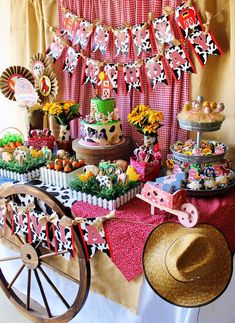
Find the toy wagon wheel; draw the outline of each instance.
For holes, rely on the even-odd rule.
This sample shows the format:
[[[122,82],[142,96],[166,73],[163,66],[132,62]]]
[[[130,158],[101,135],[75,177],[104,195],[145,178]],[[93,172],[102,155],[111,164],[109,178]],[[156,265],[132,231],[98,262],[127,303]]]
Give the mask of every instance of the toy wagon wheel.
[[[6,250],[4,258],[1,250],[0,263],[0,285],[4,292],[11,302],[15,304],[22,313],[34,322],[68,322],[79,312],[86,300],[89,291],[90,281],[90,266],[86,259],[85,253],[80,238],[79,231],[74,230],[74,241],[76,253],[75,259],[68,259],[64,254],[68,251],[66,250],[59,255],[42,246],[40,239],[33,244],[26,243],[22,235],[11,235],[12,224],[7,212],[6,225],[2,234],[0,228],[0,247]],[[71,217],[67,210],[57,199],[41,189],[28,185],[23,185],[19,184],[7,188],[0,192],[0,199],[9,198],[18,194],[25,194],[36,198],[44,203],[55,212],[60,218],[64,215]]]
[[[198,221],[198,211],[194,205],[190,203],[185,203],[181,205],[180,208],[182,212],[179,213],[182,213],[178,215],[179,220],[181,224],[187,227],[192,227],[196,225]]]

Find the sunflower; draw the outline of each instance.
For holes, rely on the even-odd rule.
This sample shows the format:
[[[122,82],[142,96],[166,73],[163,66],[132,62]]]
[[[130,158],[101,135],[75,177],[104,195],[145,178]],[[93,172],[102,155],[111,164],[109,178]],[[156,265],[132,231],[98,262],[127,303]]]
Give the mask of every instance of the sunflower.
[[[128,115],[128,122],[137,128],[137,130],[143,134],[151,135],[156,134],[159,127],[161,126],[160,121],[162,121],[164,117],[164,114],[160,111],[150,109],[150,107],[145,105],[137,105]]]

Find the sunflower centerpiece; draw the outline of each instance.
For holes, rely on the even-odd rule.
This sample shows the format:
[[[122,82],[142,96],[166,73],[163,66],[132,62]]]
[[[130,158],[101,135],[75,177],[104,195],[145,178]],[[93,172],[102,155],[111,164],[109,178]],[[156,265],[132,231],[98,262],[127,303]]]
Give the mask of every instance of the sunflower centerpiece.
[[[163,112],[151,109],[149,106],[143,105],[137,105],[128,115],[128,122],[137,129],[137,131],[143,134],[144,136],[144,144],[148,146],[153,146],[157,144],[158,142],[158,129],[162,126],[161,122],[163,121],[164,117],[164,116]]]
[[[63,102],[60,102],[46,103],[43,108],[44,113],[53,116],[57,124],[59,124],[60,128],[59,136],[58,137],[59,141],[67,141],[71,139],[70,136],[70,124],[69,126],[70,121],[81,116],[79,112],[79,104],[73,101],[67,101]]]

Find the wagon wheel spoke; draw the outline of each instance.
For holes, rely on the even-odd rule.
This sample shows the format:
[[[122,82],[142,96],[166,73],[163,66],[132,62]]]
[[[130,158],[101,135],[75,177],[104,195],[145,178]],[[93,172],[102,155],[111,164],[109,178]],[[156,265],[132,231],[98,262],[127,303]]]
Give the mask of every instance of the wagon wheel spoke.
[[[0,262],[11,261],[12,260],[21,259],[21,256],[14,256],[10,257],[0,258]]]
[[[43,267],[40,267],[38,268],[44,277],[47,281],[48,283],[60,299],[63,303],[69,310],[70,306],[59,291],[51,280],[46,273],[42,268]]]
[[[64,250],[64,251],[49,253],[44,255],[39,256],[39,258],[40,260],[45,258],[52,257],[68,253],[68,250]]]
[[[41,245],[42,241],[43,240],[40,240],[35,247],[35,249],[39,249],[37,248]]]
[[[30,301],[31,285],[31,269],[28,269],[28,274],[27,289],[27,298],[26,309],[29,310],[30,308]]]
[[[74,238],[74,242],[76,249],[76,258],[69,257],[70,251],[66,250],[59,252],[50,249],[38,235],[37,240],[32,243],[28,242],[25,237],[24,232],[16,232],[12,235],[16,224],[12,224],[10,213],[5,216],[7,221],[4,230],[0,232],[0,242],[10,250],[18,252],[0,255],[0,267],[4,267],[0,271],[0,285],[10,301],[16,304],[23,312],[27,316],[33,321],[58,322],[66,322],[73,318],[81,309],[87,297],[90,283],[90,266],[86,259],[85,254],[80,239],[80,232],[75,229]],[[61,217],[70,212],[53,196],[43,190],[29,185],[19,184],[12,187],[5,189],[1,195],[5,198],[14,197],[20,194],[27,194],[41,201]],[[50,270],[58,277],[65,277],[71,281],[71,287],[76,292],[71,300],[67,299],[63,292],[68,283],[65,279],[61,282],[63,287],[59,287],[54,279],[50,274]],[[53,293],[61,306],[58,307],[56,315],[53,314],[53,308],[49,296]],[[7,266],[2,265],[7,264],[14,265],[15,271],[9,280],[7,276]],[[49,238],[53,239],[54,235],[53,228],[51,224],[48,228]],[[34,279],[38,293],[33,296],[33,280]],[[23,282],[23,278],[26,280],[23,285],[18,286],[18,282]],[[24,262],[17,266],[17,260]]]
[[[11,288],[14,283],[21,273],[25,266],[24,263],[19,269],[14,277],[7,287],[9,290]]]
[[[46,296],[41,282],[40,278],[36,269],[34,269],[34,273],[38,284],[39,288],[44,304],[49,318],[53,317],[52,316],[49,305],[48,304]]]

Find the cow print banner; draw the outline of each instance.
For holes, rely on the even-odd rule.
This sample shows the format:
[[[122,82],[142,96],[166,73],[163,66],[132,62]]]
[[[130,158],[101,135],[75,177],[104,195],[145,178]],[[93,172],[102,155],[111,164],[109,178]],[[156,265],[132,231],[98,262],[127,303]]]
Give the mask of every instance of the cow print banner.
[[[107,74],[112,85],[112,89],[117,93],[118,87],[118,64],[105,64],[104,67],[104,72]]]
[[[79,20],[77,16],[68,11],[68,12],[65,13],[62,19],[62,23],[61,34],[65,36],[66,35],[69,40],[72,41],[73,38],[76,30],[79,24]]]
[[[89,58],[87,58],[86,61],[85,73],[84,84],[88,83],[89,82],[94,86],[92,87],[96,87],[96,83],[97,84],[100,67],[99,66],[99,62],[93,59]]]
[[[49,47],[46,52],[46,54],[52,58],[54,64],[58,59],[59,59],[62,54],[63,50],[65,46],[64,46],[62,41],[60,37],[56,36],[53,39],[53,41]]]
[[[72,47],[68,47],[64,63],[63,70],[64,71],[66,71],[70,73],[70,75],[72,75],[77,65],[78,61],[80,57],[78,52],[75,51]]]
[[[93,223],[97,221],[97,218],[91,218],[87,219],[84,219],[84,222],[80,224],[80,230],[83,237],[84,243],[85,241],[87,254],[88,259],[93,257],[98,250],[102,252],[107,254],[110,258],[112,256],[111,255],[109,247],[105,236],[105,232],[103,228],[99,231],[98,230],[93,224]]]
[[[72,43],[73,46],[79,44],[83,50],[85,50],[89,42],[91,35],[93,31],[93,24],[86,20],[82,20],[79,25],[74,35],[74,37]]]
[[[124,64],[123,69],[125,84],[125,93],[130,92],[130,91],[132,88],[137,90],[138,91],[142,92],[142,84],[141,80],[140,67],[135,63],[131,64]]]
[[[221,55],[223,54],[220,48],[216,42],[213,36],[210,32],[205,33],[200,17],[197,11],[195,6],[185,7],[185,3],[175,8],[175,19],[179,28],[181,35],[182,39],[187,39],[189,42],[191,47],[195,53],[201,65],[204,66],[206,63],[209,55]]]
[[[122,27],[124,28],[115,29],[113,32],[115,38],[114,42],[115,46],[115,57],[119,55],[121,53],[125,54],[127,57],[129,53],[129,42],[130,44],[129,29],[126,27]]]
[[[145,23],[141,23],[143,24],[138,24],[134,26],[133,25],[132,31],[134,44],[135,48],[136,56],[138,56],[140,55],[142,51],[151,52],[152,49],[151,46],[150,36],[148,28]]]
[[[95,30],[93,48],[93,52],[95,52],[99,49],[103,56],[105,54],[108,46],[109,39],[109,35],[110,31],[102,25],[98,25]]]
[[[164,66],[162,61],[162,57],[154,56],[153,57],[145,59],[145,67],[148,81],[152,90],[154,90],[157,84],[158,83],[162,83],[167,85],[169,84],[166,72],[165,71]]]
[[[185,51],[181,45],[176,45],[178,46],[173,46],[165,49],[165,57],[173,73],[174,79],[179,80],[183,72],[186,72],[195,73],[195,69]]]

